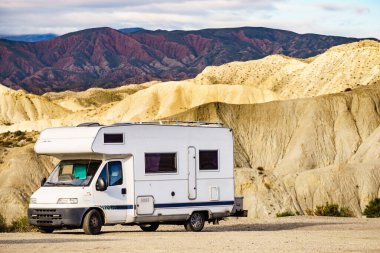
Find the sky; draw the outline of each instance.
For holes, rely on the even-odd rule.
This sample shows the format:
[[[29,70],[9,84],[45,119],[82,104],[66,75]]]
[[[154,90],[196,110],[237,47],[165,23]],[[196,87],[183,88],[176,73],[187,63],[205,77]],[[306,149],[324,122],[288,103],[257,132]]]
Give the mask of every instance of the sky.
[[[111,27],[116,29],[132,27],[140,27],[152,30],[160,29],[171,30],[194,30],[206,28],[218,28],[247,26],[276,28],[293,31],[299,33],[312,33],[353,37],[374,37],[380,39],[380,0],[348,0],[344,1],[312,0],[308,1],[294,0],[102,0],[0,0],[0,34],[30,34],[53,33],[61,35],[66,33],[94,27]]]

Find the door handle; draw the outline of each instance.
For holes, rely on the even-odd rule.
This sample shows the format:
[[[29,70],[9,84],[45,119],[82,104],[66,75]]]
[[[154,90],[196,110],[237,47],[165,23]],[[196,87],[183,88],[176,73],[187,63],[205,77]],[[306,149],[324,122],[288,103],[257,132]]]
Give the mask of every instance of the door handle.
[[[121,194],[125,195],[127,193],[126,188],[122,188],[121,190]]]

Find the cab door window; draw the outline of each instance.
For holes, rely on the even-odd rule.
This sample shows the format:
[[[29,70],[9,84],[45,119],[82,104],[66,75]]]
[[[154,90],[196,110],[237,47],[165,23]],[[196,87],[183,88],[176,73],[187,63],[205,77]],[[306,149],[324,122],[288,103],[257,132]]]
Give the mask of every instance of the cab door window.
[[[109,182],[109,186],[120,185],[123,183],[122,169],[122,165],[120,161],[114,161],[108,163],[108,168]]]
[[[99,177],[102,177],[109,187],[110,186],[121,185],[123,182],[122,167],[122,163],[119,161],[111,161],[113,162],[108,162],[103,168],[101,173]]]

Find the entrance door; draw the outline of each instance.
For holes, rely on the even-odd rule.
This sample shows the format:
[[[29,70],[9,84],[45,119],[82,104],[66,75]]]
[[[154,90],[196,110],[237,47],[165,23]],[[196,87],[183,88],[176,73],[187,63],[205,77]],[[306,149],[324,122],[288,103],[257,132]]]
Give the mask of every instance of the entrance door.
[[[196,149],[193,147],[189,147],[188,150],[188,198],[191,199],[196,199],[197,195],[196,180]]]
[[[107,223],[122,223],[126,221],[128,205],[127,207],[127,193],[126,195],[127,181],[125,177],[126,173],[124,168],[122,160],[109,160],[103,167],[99,177],[103,177],[108,187],[105,191],[95,191],[94,196],[94,201],[96,205],[103,209]]]

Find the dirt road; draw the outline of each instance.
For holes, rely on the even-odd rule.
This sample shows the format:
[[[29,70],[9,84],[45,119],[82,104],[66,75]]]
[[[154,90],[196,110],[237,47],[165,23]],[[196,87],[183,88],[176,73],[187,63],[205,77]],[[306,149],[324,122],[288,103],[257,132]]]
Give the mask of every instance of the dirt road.
[[[57,231],[52,234],[28,233],[16,233],[0,234],[0,252],[83,252],[226,252],[367,252],[380,252],[380,219],[308,217],[287,217],[285,218],[257,219],[237,219],[222,221],[220,225],[216,226],[210,224],[205,227],[204,231],[199,233],[185,232],[182,226],[161,226],[157,232],[143,232],[137,227],[130,227],[116,226],[103,228],[103,234],[96,236],[90,236],[84,235],[82,230],[75,230]]]

